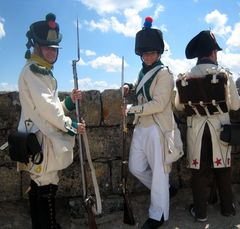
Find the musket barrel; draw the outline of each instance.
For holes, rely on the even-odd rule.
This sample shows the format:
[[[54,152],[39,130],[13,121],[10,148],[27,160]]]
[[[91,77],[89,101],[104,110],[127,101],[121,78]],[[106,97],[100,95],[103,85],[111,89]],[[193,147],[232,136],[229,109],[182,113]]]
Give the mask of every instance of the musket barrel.
[[[123,115],[122,126],[122,162],[121,175],[121,179],[122,185],[121,183],[123,197],[124,201],[124,212],[123,221],[125,224],[134,225],[135,223],[134,215],[133,214],[131,205],[128,193],[127,185],[128,167],[128,161],[126,153],[127,148],[126,145],[126,141],[127,127],[125,110]],[[123,105],[122,105],[124,110],[126,109],[126,102],[124,90],[124,57],[122,57],[122,62],[121,81],[122,101]]]
[[[99,213],[101,213],[101,202],[99,190],[96,179],[96,175],[95,172],[91,159],[86,133],[82,134],[84,135],[79,134],[78,133],[77,138],[79,149],[78,148],[79,153],[80,165],[82,179],[83,199],[83,204],[85,207],[87,211],[88,215],[88,224],[90,229],[97,229],[97,225],[95,219],[95,215],[93,211],[93,206],[95,203],[91,199],[87,192],[87,181],[85,167],[84,157],[85,155],[90,166],[92,178],[94,182],[94,188],[97,199],[97,205]],[[77,63],[80,59],[79,37],[78,19],[77,21],[77,54],[78,59],[76,60],[72,60],[73,77],[74,83],[74,89],[78,90],[78,84],[77,67]],[[79,99],[75,101],[76,113],[77,122],[81,124],[80,107],[80,101]],[[83,156],[83,147],[85,152]]]

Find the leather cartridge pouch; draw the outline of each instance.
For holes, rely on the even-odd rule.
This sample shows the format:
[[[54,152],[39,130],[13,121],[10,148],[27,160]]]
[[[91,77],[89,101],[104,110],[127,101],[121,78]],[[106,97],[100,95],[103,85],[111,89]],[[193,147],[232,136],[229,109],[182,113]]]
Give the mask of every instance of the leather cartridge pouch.
[[[240,124],[226,124],[222,126],[223,129],[220,134],[220,139],[225,142],[229,143],[229,145],[240,145]]]
[[[9,147],[9,152],[11,160],[23,163],[28,163],[31,161],[35,164],[39,164],[41,163],[43,159],[43,155],[41,147],[35,134],[34,133],[20,132],[14,132],[9,135],[8,139]]]

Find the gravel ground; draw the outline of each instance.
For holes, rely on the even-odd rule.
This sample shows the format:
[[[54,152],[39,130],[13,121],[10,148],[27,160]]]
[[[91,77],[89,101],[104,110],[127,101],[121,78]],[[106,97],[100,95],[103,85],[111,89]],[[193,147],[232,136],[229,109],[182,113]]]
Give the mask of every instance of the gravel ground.
[[[171,199],[169,220],[163,224],[161,228],[166,229],[235,229],[240,228],[240,185],[233,185],[234,195],[234,202],[236,206],[236,216],[225,217],[220,214],[219,203],[208,206],[208,221],[203,223],[196,222],[190,215],[188,211],[188,206],[192,203],[191,189],[180,189],[176,195]],[[111,213],[109,212],[95,218],[99,229],[116,229],[120,228],[125,229],[130,229],[139,228],[148,217],[149,194],[147,193],[143,195],[131,195],[132,206],[136,221],[136,225],[132,226],[126,225],[122,223],[123,211],[118,210]],[[31,229],[31,225],[29,217],[28,202],[25,198],[24,200],[16,201],[0,202],[0,229]],[[69,200],[65,199],[57,199],[57,218],[63,229],[88,229],[86,218],[80,218],[72,215],[72,209],[69,204]],[[121,201],[120,197],[117,199]]]

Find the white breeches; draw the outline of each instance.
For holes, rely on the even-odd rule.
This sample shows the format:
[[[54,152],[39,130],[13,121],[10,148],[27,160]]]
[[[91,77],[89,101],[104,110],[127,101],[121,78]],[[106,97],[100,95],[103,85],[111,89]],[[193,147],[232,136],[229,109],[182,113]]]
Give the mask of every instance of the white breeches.
[[[149,217],[156,220],[160,220],[163,214],[164,216],[164,220],[168,220],[169,214],[169,174],[164,173],[163,160],[163,148],[160,141],[160,137],[158,127],[154,125],[146,128],[136,126],[134,130],[131,146],[129,158],[129,169],[131,173],[135,176],[147,187],[151,190],[151,201],[149,211]]]

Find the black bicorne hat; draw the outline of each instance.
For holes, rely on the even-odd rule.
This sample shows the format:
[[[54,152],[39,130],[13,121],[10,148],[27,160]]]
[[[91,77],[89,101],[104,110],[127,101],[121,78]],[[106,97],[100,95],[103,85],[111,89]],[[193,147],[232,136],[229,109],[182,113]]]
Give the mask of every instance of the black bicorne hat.
[[[161,55],[164,51],[164,45],[162,32],[158,29],[153,29],[151,28],[153,19],[150,17],[146,17],[145,19],[144,26],[141,30],[137,32],[135,40],[135,51],[136,55],[142,56],[143,53],[146,52],[156,51],[160,53]]]
[[[59,32],[59,27],[58,23],[55,22],[56,18],[55,14],[51,13],[50,13],[46,15],[46,19],[43,21],[38,21],[32,24],[31,25],[29,30],[26,34],[28,41],[26,45],[28,50],[27,52],[30,52],[29,48],[33,47],[36,43],[40,45],[41,46],[46,46],[50,47],[59,48],[59,44],[62,40],[62,36]]]
[[[192,59],[197,57],[200,58],[208,55],[214,50],[220,51],[222,50],[219,46],[214,35],[211,31],[207,30],[203,30],[205,31],[202,31],[197,35],[193,38],[191,40],[187,45],[185,50],[185,54],[187,59]]]

